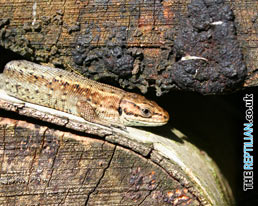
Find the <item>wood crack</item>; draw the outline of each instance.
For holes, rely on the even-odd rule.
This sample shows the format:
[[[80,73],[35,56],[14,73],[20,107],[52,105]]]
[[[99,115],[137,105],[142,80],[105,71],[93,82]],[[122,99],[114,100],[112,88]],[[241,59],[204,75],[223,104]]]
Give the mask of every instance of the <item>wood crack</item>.
[[[103,170],[103,172],[98,181],[96,185],[93,189],[94,190],[90,191],[88,195],[84,205],[87,206],[90,199],[90,197],[96,190],[100,184],[102,179],[103,179],[107,170],[110,166],[114,156],[116,149],[116,145],[113,150],[113,152],[107,165]]]
[[[4,162],[5,152],[5,145],[6,145],[5,141],[6,131],[6,127],[4,127],[3,130],[3,149],[1,161],[0,166],[0,177],[1,179],[2,169],[2,163]]]
[[[37,149],[36,149],[32,160],[31,163],[29,170],[27,185],[28,188],[30,183],[32,171],[33,169],[33,165],[35,164],[35,160],[37,156]],[[42,138],[41,142],[42,142],[39,149],[39,154],[41,153],[44,146],[45,139],[45,135],[48,129],[49,128],[46,128],[42,135]]]
[[[58,154],[60,149],[60,145],[58,145],[57,149],[54,156],[53,162],[51,166],[51,173],[49,174],[49,178],[45,188],[44,189],[44,194],[46,191],[47,187],[49,187],[53,174],[54,170],[54,165]]]

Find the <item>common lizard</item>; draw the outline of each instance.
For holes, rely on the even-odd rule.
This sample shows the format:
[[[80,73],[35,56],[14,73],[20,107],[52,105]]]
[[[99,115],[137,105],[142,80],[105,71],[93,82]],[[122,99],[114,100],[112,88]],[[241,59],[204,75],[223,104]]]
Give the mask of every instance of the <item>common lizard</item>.
[[[7,63],[2,74],[0,74],[0,89],[4,89],[8,95],[15,97],[24,101],[51,108],[79,116],[90,122],[96,123],[107,126],[116,126],[120,127],[129,126],[158,126],[166,124],[169,119],[168,113],[153,101],[148,100],[143,96],[133,93],[127,92],[121,89],[85,78],[76,74],[63,70],[40,65],[24,60],[17,60]]]

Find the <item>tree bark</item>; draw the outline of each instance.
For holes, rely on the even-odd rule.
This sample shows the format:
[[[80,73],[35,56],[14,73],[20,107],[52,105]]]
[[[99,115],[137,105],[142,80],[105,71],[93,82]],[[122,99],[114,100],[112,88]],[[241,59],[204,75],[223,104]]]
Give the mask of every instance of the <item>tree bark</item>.
[[[78,72],[93,79],[111,80],[126,88],[139,88],[144,94],[153,86],[156,90],[156,94],[161,95],[173,90],[197,91],[203,94],[212,94],[232,92],[243,87],[256,86],[257,82],[258,55],[257,48],[257,1],[213,1],[202,0],[194,1],[157,0],[145,1],[99,1],[95,0],[79,1],[36,1],[32,2],[8,1],[0,0],[0,45],[5,48],[21,55],[15,58],[23,58],[40,63],[46,63]],[[13,58],[8,55],[2,64]],[[190,61],[189,56],[199,57]]]

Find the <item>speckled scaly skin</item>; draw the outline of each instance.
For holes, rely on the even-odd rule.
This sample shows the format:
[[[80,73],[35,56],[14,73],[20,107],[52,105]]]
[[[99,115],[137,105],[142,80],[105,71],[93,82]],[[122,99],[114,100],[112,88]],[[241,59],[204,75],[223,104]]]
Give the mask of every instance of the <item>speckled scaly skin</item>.
[[[154,102],[147,99],[140,95],[124,91],[124,90],[100,83],[94,81],[72,73],[59,69],[40,65],[24,60],[10,61],[5,67],[4,72],[0,76],[0,88],[5,90],[8,95],[15,97],[24,101],[44,106],[72,114],[83,117],[87,121],[109,126],[158,126],[166,124],[169,119],[168,113]]]

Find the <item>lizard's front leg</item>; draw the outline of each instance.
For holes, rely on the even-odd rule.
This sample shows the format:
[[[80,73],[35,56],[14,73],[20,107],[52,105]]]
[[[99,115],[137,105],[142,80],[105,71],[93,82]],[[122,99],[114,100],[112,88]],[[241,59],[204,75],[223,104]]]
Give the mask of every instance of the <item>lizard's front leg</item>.
[[[100,119],[96,112],[95,108],[92,107],[88,102],[83,100],[79,100],[76,105],[77,111],[80,116],[87,121],[102,125],[109,127],[117,127],[121,129],[125,129],[124,125],[119,124],[117,123],[109,122],[104,119]]]

